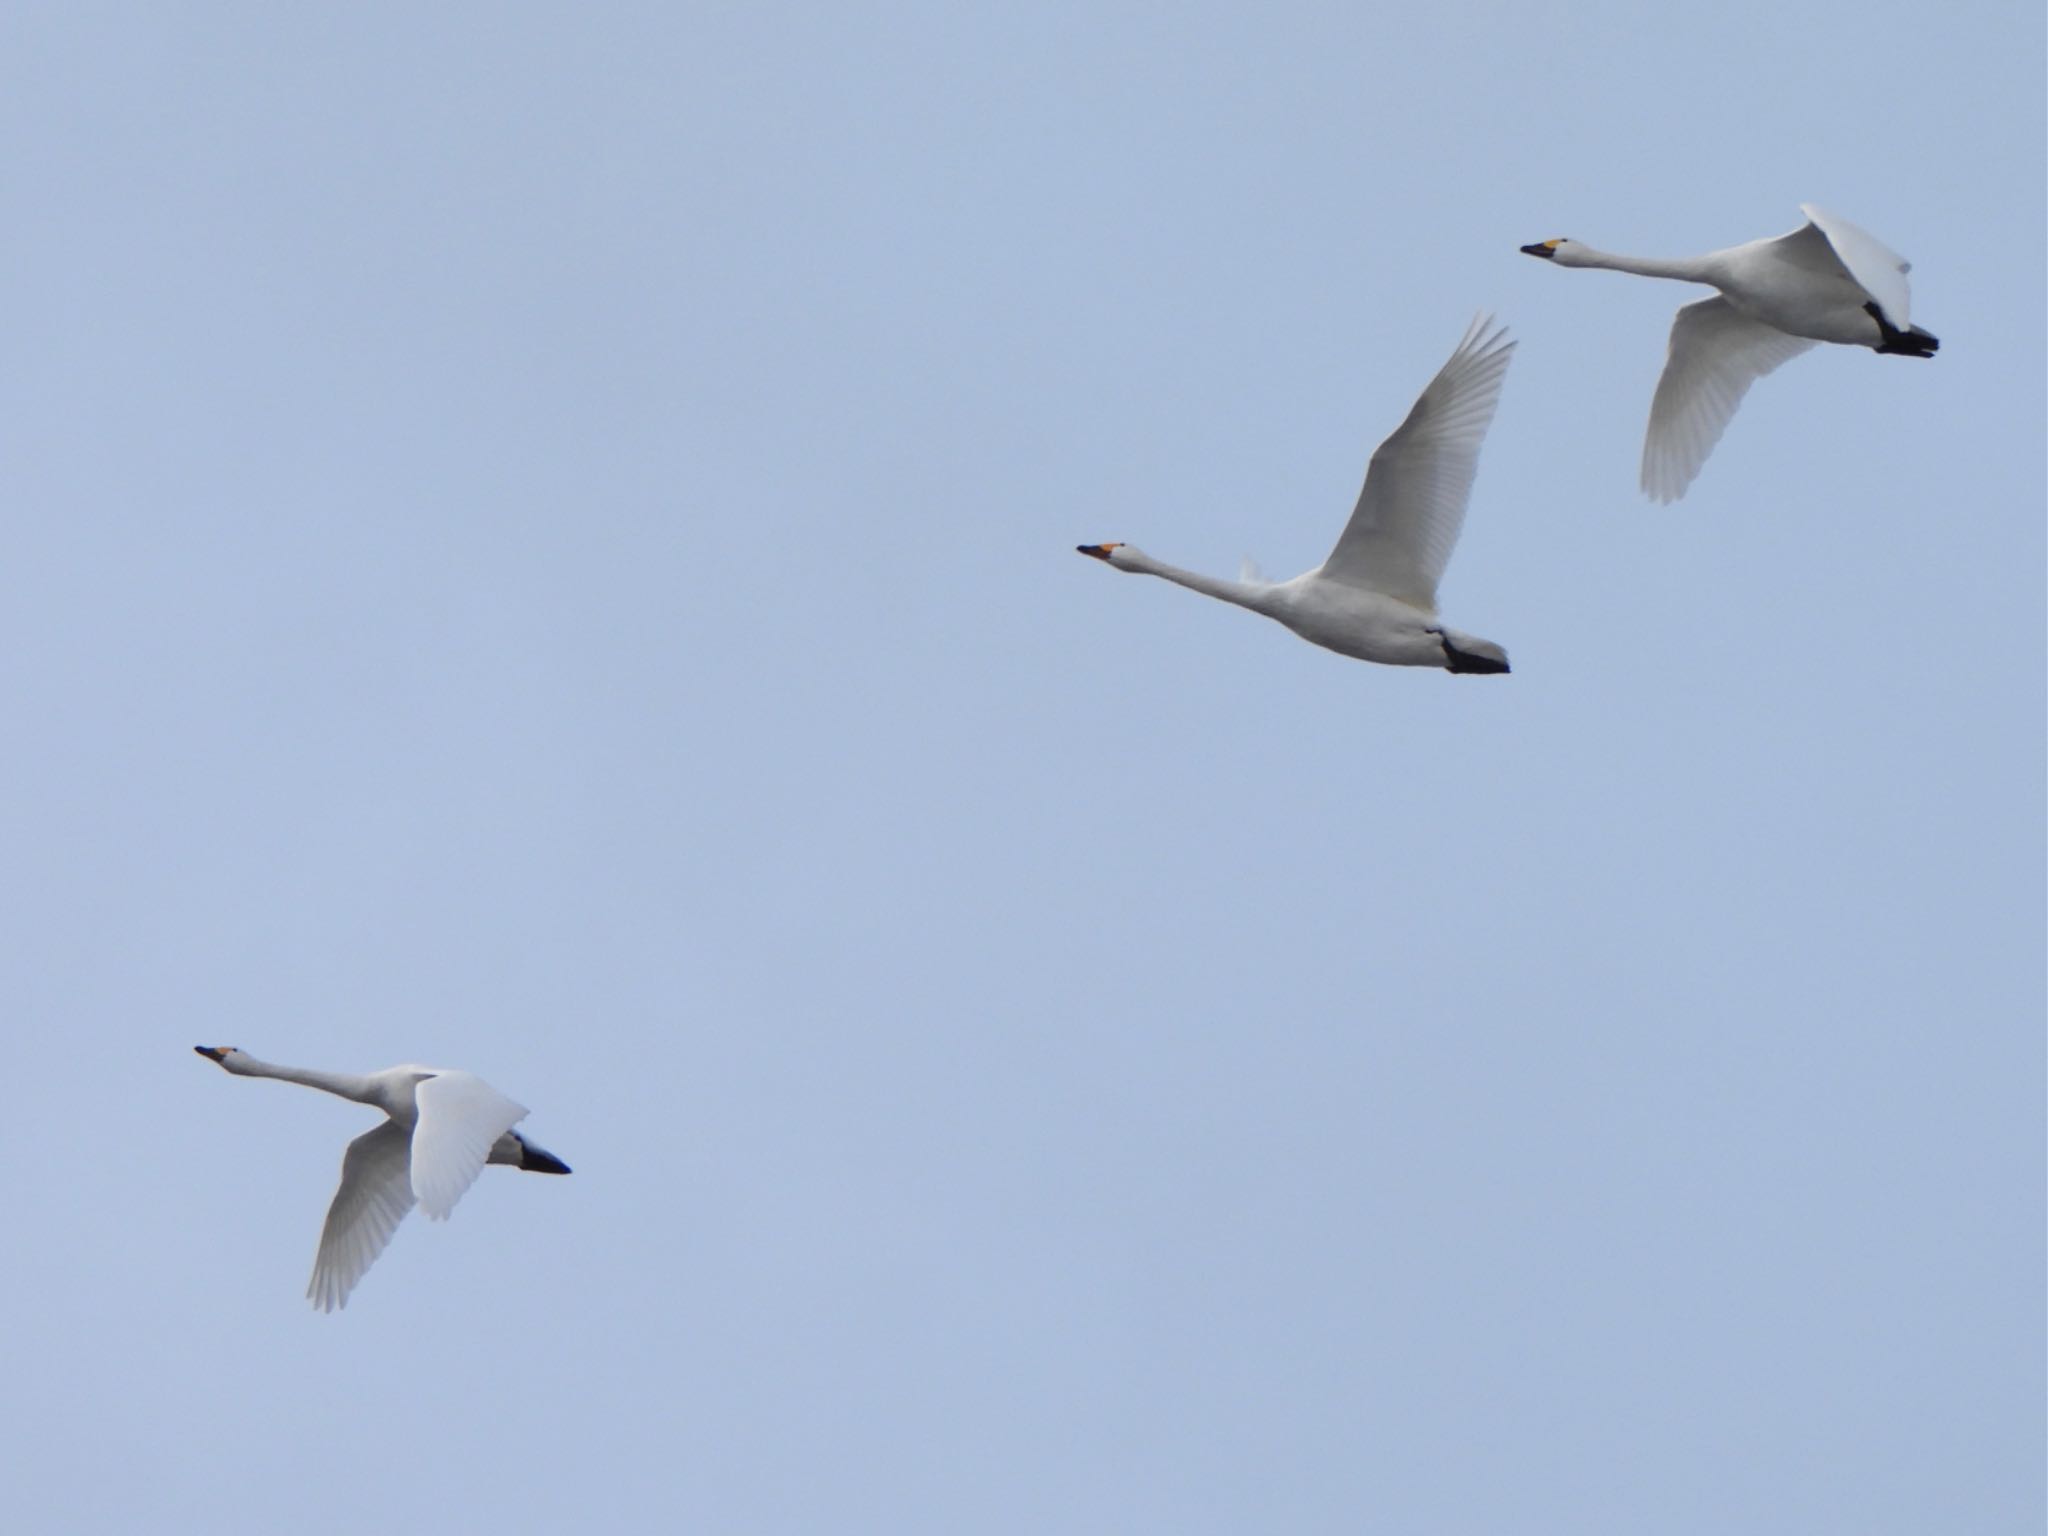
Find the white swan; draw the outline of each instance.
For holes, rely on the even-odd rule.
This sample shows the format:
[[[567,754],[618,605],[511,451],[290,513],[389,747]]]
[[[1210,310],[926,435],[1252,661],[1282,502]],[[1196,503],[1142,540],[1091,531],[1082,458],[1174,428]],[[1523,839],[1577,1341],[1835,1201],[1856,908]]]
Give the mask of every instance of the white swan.
[[[1938,339],[1909,322],[1908,263],[1857,226],[1807,203],[1800,205],[1809,222],[1788,234],[1690,258],[1667,260],[1612,255],[1570,239],[1553,239],[1519,248],[1563,266],[1604,268],[1714,286],[1721,296],[1682,306],[1671,330],[1668,360],[1655,394],[1643,454],[1641,484],[1646,494],[1665,504],[1679,499],[1698,473],[1752,383],[1819,342],[1866,346],[1880,353],[1929,358],[1938,348]]]
[[[1483,438],[1492,420],[1514,343],[1482,316],[1422,394],[1404,422],[1374,453],[1352,517],[1323,566],[1288,581],[1228,580],[1203,576],[1158,562],[1127,543],[1080,545],[1077,550],[1123,571],[1152,574],[1275,619],[1305,639],[1349,657],[1387,664],[1444,668],[1455,673],[1507,673],[1509,660],[1501,646],[1445,627],[1437,618],[1436,589],[1464,519]]]
[[[472,1074],[406,1064],[363,1076],[273,1065],[234,1047],[200,1047],[194,1050],[236,1075],[273,1078],[302,1084],[383,1109],[388,1120],[350,1142],[344,1157],[341,1182],[328,1211],[308,1292],[314,1306],[326,1312],[345,1305],[351,1290],[380,1254],[416,1200],[431,1218],[444,1219],[487,1163],[508,1164],[529,1171],[567,1175],[569,1166],[511,1130],[528,1112]]]

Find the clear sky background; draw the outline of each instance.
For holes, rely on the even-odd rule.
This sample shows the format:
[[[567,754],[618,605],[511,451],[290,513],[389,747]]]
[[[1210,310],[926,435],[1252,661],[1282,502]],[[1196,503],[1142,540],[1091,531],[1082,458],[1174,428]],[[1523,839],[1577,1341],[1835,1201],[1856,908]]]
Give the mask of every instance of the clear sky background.
[[[1656,1533],[2038,1531],[2043,1501],[2043,19],[2038,4],[1622,4],[15,6],[0,20],[7,558],[0,565],[0,941],[16,1089],[0,1127],[13,1255],[0,1272],[0,1520],[13,1530]],[[1443,595],[1447,620],[1510,647],[1510,678],[1380,669],[1315,650],[1267,621],[1075,556],[1104,538],[1217,573],[1314,566],[1348,513],[1364,463],[1482,308],[1522,338]],[[1634,489],[1641,435],[1680,285],[1546,267],[1515,248],[1553,235],[1682,256],[1792,229],[1802,199],[1845,214],[1914,259],[1914,317],[1944,342],[1931,363],[1831,347],[1759,384],[1686,501],[1658,509]],[[341,1315],[314,1315],[301,1296],[356,1105],[218,1072],[194,1043],[355,1072],[412,1060],[472,1069],[520,1100],[573,1179],[488,1171],[445,1227],[413,1217]]]

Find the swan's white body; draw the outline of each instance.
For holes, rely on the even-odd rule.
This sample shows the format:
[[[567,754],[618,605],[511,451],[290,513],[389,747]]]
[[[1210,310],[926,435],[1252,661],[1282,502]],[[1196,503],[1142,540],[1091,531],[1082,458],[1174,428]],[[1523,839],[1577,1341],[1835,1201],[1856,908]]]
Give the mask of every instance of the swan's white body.
[[[1910,323],[1909,263],[1854,224],[1804,203],[1808,222],[1790,233],[1693,258],[1665,260],[1614,255],[1565,238],[1521,248],[1563,266],[1603,268],[1710,285],[1721,295],[1681,307],[1671,330],[1667,363],[1656,390],[1644,448],[1641,483],[1646,494],[1665,503],[1681,498],[1718,441],[1751,384],[1818,342],[1863,346],[1885,353],[1929,357],[1938,347],[1937,339]]]
[[[324,1312],[344,1306],[352,1289],[385,1248],[400,1222],[416,1202],[433,1219],[445,1219],[487,1163],[508,1164],[534,1172],[569,1173],[567,1165],[511,1130],[528,1112],[471,1073],[406,1064],[361,1076],[279,1066],[261,1061],[236,1048],[194,1048],[233,1074],[295,1082],[380,1108],[389,1119],[350,1142],[344,1157],[341,1183],[330,1205],[307,1295]]]
[[[1306,640],[1349,657],[1385,664],[1495,673],[1510,670],[1502,647],[1444,626],[1437,618],[1436,588],[1461,530],[1484,436],[1492,420],[1514,344],[1484,319],[1475,323],[1400,426],[1374,454],[1350,521],[1323,566],[1283,583],[1213,578],[1166,565],[1123,543],[1078,546],[1080,551],[1127,572],[1151,574],[1273,618]]]

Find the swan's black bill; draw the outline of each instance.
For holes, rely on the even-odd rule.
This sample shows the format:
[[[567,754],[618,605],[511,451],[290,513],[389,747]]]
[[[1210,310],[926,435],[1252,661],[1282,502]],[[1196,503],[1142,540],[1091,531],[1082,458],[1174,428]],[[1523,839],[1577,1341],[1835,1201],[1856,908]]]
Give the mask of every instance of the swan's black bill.
[[[1543,242],[1525,245],[1519,248],[1521,253],[1546,259],[1554,259],[1556,254],[1555,246],[1557,242]]]
[[[193,1047],[197,1053],[217,1063],[222,1061],[226,1052],[224,1048],[215,1048],[200,1046]]]
[[[1116,546],[1112,544],[1100,544],[1096,545],[1082,545],[1076,546],[1078,552],[1096,559],[1106,561],[1110,560],[1110,551]]]

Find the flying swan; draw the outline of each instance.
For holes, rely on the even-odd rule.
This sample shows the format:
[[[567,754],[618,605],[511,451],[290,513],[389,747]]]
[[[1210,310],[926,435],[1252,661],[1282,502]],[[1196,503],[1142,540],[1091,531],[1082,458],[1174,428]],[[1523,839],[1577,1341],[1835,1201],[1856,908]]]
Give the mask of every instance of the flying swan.
[[[1614,255],[1564,237],[1524,246],[1522,252],[1567,266],[1604,268],[1714,286],[1721,295],[1680,307],[1670,335],[1668,359],[1654,396],[1642,460],[1641,489],[1660,503],[1682,498],[1753,382],[1820,342],[1870,347],[1878,353],[1927,358],[1939,348],[1937,338],[1909,322],[1908,262],[1849,221],[1802,203],[1808,222],[1792,233],[1694,257],[1671,260]]]
[[[1125,572],[1151,574],[1273,618],[1306,640],[1349,657],[1391,665],[1443,668],[1454,673],[1507,673],[1510,669],[1503,647],[1447,627],[1437,617],[1436,590],[1464,520],[1482,442],[1492,420],[1514,344],[1485,316],[1476,321],[1401,425],[1374,453],[1352,517],[1323,565],[1285,582],[1217,579],[1165,565],[1126,543],[1079,545],[1077,550]]]
[[[330,1312],[346,1304],[350,1292],[380,1254],[415,1201],[434,1219],[445,1219],[486,1163],[511,1165],[526,1171],[568,1175],[568,1165],[510,1129],[528,1112],[470,1073],[411,1065],[397,1066],[364,1076],[272,1065],[237,1048],[199,1046],[194,1049],[233,1075],[273,1078],[301,1084],[383,1109],[388,1120],[350,1142],[344,1157],[341,1182],[329,1208],[307,1294],[316,1308]]]

